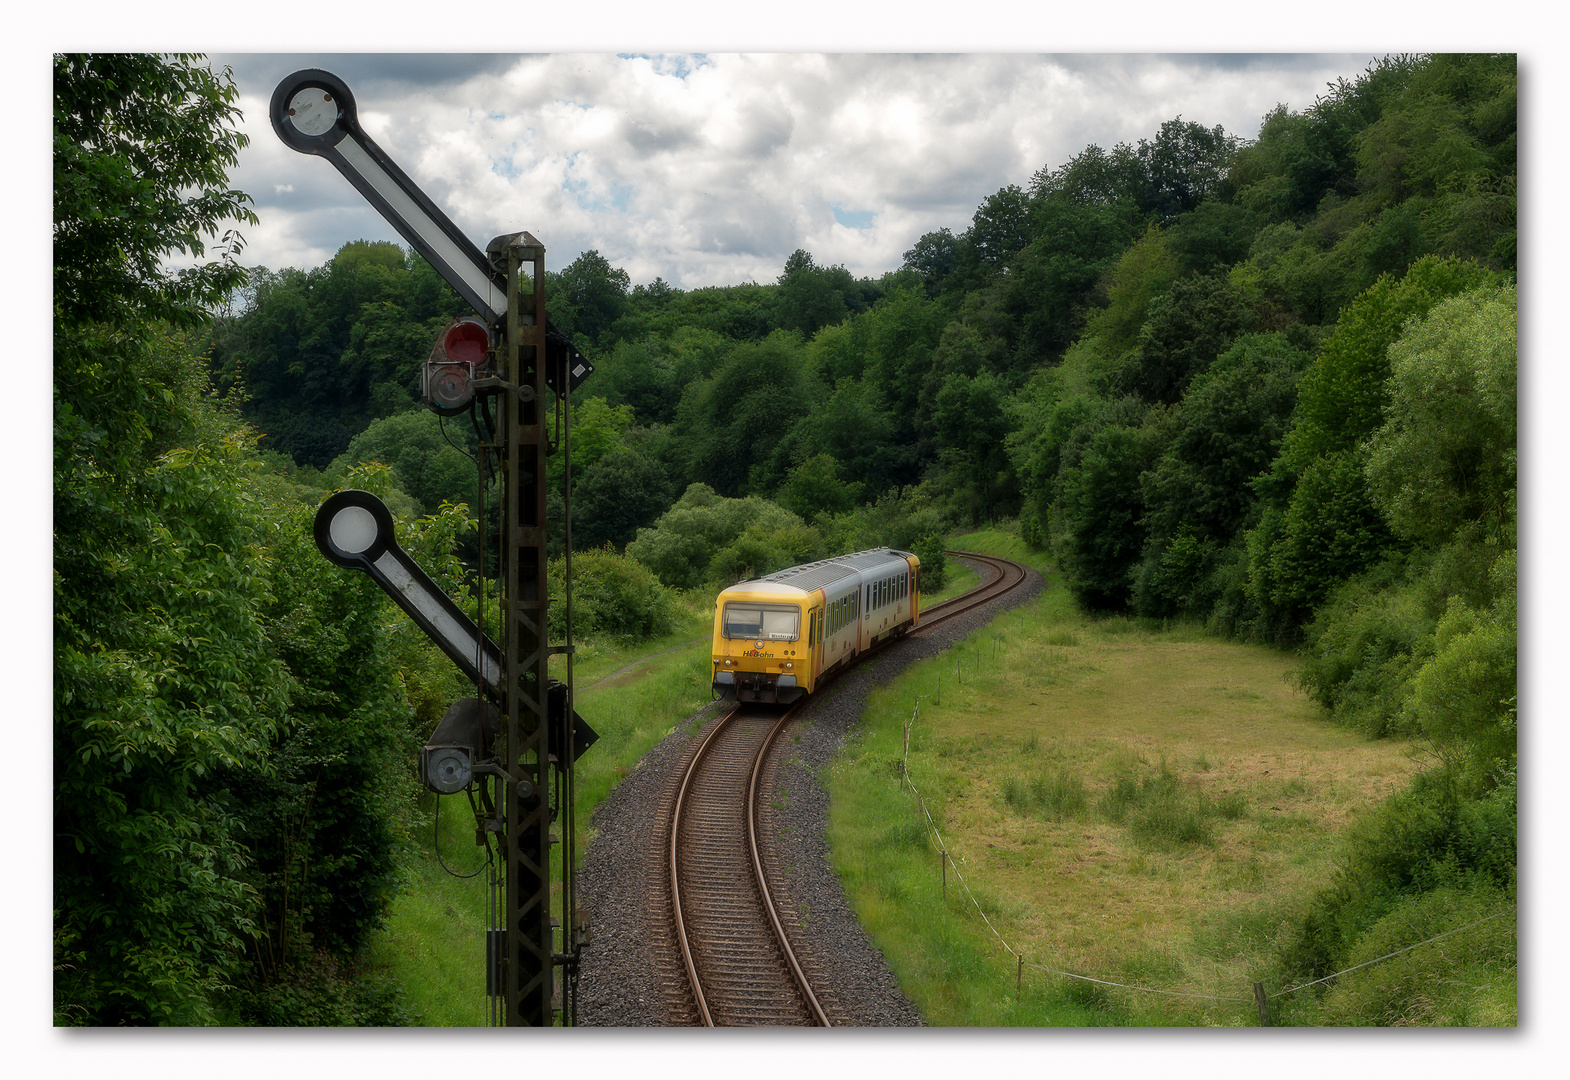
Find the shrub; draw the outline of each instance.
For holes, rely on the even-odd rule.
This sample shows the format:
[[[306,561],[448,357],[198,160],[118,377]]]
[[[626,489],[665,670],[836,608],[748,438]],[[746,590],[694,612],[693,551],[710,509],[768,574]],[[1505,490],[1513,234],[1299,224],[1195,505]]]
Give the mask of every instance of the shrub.
[[[1341,976],[1324,996],[1321,1023],[1338,1025],[1513,1026],[1516,1022],[1517,922],[1510,895],[1493,886],[1442,888],[1404,899],[1357,938],[1344,962],[1351,967],[1379,961]]]
[[[1440,769],[1419,775],[1408,790],[1387,801],[1355,824],[1331,885],[1318,894],[1285,943],[1281,955],[1286,968],[1309,978],[1323,977],[1347,966],[1352,949],[1365,931],[1394,910],[1404,898],[1440,888],[1496,888],[1513,894],[1516,880],[1516,783],[1511,773],[1483,798],[1468,798],[1453,771]]]
[[[1337,588],[1306,629],[1302,666],[1297,675],[1299,685],[1338,721],[1377,738],[1396,731],[1411,680],[1433,649],[1434,619],[1429,615],[1421,581],[1413,581],[1406,560],[1393,558]]]
[[[637,641],[656,637],[672,632],[675,625],[674,599],[645,566],[617,554],[608,546],[601,549],[573,555],[573,633],[579,635],[600,634]],[[563,597],[555,597],[548,616],[551,638],[563,641],[567,630],[567,612]],[[566,581],[566,560],[552,560],[547,572],[552,581]]]
[[[920,562],[920,577],[921,593],[930,595],[941,592],[947,583],[948,565],[945,549],[946,545],[943,536],[935,534],[929,534],[914,544],[912,550]]]

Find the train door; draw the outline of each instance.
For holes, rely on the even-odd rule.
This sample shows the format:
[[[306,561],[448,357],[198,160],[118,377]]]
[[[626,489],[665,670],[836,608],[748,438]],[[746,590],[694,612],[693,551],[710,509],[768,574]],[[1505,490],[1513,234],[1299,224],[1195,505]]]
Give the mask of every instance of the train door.
[[[809,688],[815,688],[823,666],[823,646],[825,631],[825,607],[816,605],[810,610],[809,625],[809,633],[807,638],[808,656],[807,670],[812,681]]]

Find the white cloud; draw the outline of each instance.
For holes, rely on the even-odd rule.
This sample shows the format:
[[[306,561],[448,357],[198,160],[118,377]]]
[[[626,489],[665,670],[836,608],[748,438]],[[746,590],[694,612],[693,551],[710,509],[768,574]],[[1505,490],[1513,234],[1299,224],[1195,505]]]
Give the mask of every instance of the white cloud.
[[[252,141],[233,180],[257,197],[261,225],[248,229],[247,260],[271,267],[318,264],[351,239],[395,238],[393,231],[368,220],[362,200],[328,164],[285,149],[270,129],[265,110],[274,85],[293,69],[323,66],[349,82],[365,129],[479,246],[501,233],[527,229],[546,243],[548,264],[559,269],[592,247],[640,283],[659,276],[684,288],[776,278],[791,251],[805,247],[820,265],[842,264],[859,276],[893,270],[921,234],[943,227],[962,232],[984,198],[1008,184],[1027,185],[1034,170],[1059,165],[1091,143],[1138,142],[1176,115],[1250,139],[1275,103],[1302,109],[1335,77],[1356,78],[1372,56],[885,55],[763,53],[692,56],[576,54],[481,58],[406,54],[325,57],[258,54],[213,57],[236,71]]]

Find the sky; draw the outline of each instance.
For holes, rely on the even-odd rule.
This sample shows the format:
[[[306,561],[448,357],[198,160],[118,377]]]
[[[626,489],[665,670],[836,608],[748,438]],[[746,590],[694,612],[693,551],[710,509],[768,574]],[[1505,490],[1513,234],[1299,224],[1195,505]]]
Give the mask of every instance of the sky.
[[[426,53],[210,53],[211,64],[232,68],[250,141],[230,181],[253,198],[260,225],[245,227],[244,264],[271,268],[320,266],[349,240],[400,240],[394,231],[326,160],[291,150],[273,132],[267,112],[273,90],[288,74],[308,67],[328,70],[349,84],[367,133],[480,248],[496,235],[528,229],[546,246],[547,269],[560,270],[591,248],[643,285],[659,277],[679,288],[775,281],[792,251],[805,249],[819,265],[842,265],[859,278],[895,270],[921,235],[944,227],[962,233],[984,199],[1009,184],[1027,187],[1036,170],[1060,166],[1090,145],[1138,144],[1175,116],[1251,140],[1277,103],[1301,112],[1337,78],[1355,79],[1380,55],[1372,52],[1171,54],[1073,53],[638,53],[601,51],[535,55]]]

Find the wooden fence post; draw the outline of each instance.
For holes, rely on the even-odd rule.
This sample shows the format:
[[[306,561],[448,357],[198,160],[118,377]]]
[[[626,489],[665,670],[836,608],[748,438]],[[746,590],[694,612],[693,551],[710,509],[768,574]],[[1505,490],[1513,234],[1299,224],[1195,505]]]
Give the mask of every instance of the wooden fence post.
[[[1256,980],[1253,985],[1255,1001],[1259,1019],[1259,1027],[1270,1026],[1268,1018],[1267,1001],[1264,988],[1262,982]]]

